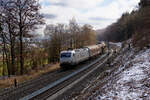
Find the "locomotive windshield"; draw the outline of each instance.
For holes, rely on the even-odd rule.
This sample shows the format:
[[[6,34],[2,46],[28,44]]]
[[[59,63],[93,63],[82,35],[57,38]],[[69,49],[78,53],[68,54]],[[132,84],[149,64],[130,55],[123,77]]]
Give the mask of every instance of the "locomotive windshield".
[[[71,53],[62,53],[61,56],[61,58],[70,57],[71,57]]]

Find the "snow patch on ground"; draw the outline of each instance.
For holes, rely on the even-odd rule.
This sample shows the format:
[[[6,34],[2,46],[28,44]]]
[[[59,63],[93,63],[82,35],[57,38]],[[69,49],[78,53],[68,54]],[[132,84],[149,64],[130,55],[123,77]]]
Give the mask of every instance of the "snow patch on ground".
[[[99,94],[99,95],[95,97],[95,99],[100,100],[106,99],[109,100],[115,99],[120,100],[150,100],[150,66],[150,49],[149,49],[142,53],[139,53],[134,59],[125,63],[124,66],[125,66],[130,63],[132,63],[131,67],[128,68],[118,75],[119,79],[116,80],[115,83],[109,83],[102,88],[104,88],[104,92]]]

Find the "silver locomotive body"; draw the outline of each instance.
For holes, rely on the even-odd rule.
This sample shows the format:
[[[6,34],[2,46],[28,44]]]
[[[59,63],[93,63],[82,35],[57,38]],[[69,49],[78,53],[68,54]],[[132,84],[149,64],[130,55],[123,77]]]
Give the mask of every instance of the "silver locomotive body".
[[[103,51],[103,49],[105,46],[104,42],[103,44],[94,45],[90,46],[87,46],[83,48],[71,50],[62,51],[60,54],[60,66],[66,66],[70,65],[70,66],[79,64],[79,63],[89,59],[90,58],[94,57],[102,53]]]

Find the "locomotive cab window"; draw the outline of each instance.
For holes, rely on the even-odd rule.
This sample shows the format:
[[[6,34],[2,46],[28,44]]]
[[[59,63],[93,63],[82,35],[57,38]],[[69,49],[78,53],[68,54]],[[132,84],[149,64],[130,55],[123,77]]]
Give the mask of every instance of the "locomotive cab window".
[[[62,53],[61,56],[61,58],[64,58],[71,57],[71,53]]]

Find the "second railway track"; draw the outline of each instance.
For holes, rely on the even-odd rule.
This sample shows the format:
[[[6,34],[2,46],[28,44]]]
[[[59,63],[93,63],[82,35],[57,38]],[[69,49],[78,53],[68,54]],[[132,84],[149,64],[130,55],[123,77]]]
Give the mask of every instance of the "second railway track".
[[[59,95],[60,95],[65,91],[70,88],[76,83],[80,81],[84,78],[90,73],[91,73],[95,70],[98,68],[96,67],[98,67],[107,61],[111,55],[110,55],[107,57],[108,54],[103,55],[101,58],[100,58],[95,61],[87,66],[88,67],[84,67],[76,71],[69,75],[58,80],[51,84],[50,84],[47,86],[29,95],[28,95],[21,99],[22,100],[44,100],[48,99],[50,100],[54,99]]]

